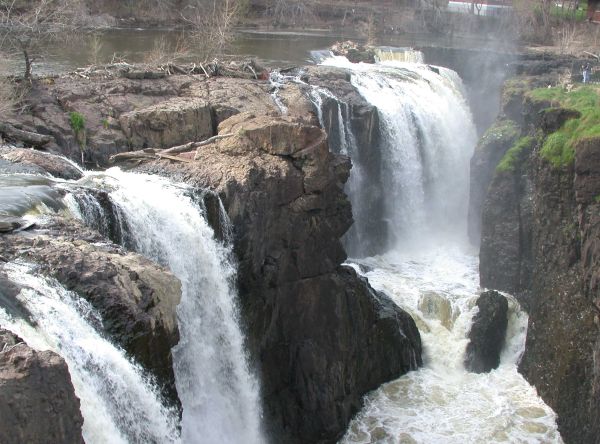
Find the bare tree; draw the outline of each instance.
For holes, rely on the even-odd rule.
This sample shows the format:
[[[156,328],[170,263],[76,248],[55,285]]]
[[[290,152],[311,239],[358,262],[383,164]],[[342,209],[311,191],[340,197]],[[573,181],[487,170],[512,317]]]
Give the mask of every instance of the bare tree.
[[[48,44],[69,37],[78,27],[81,22],[83,8],[79,0],[0,0],[0,47],[7,51],[21,53],[25,63],[24,78],[30,81],[32,72],[32,62],[39,54],[40,44]]]
[[[198,0],[187,8],[193,11],[183,18],[192,26],[191,38],[195,51],[200,55],[204,62],[208,61],[217,56],[221,55],[229,48],[235,37],[234,28],[247,2],[244,0],[214,0],[210,1],[202,0]]]

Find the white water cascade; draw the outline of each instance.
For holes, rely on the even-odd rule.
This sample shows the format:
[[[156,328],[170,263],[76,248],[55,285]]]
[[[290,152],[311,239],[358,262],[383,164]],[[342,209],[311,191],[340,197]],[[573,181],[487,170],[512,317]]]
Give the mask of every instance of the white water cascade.
[[[234,282],[235,269],[230,248],[215,240],[213,231],[204,218],[204,210],[190,195],[191,189],[156,176],[126,173],[114,168],[102,173],[90,173],[82,181],[83,185],[107,191],[112,205],[118,213],[117,220],[127,226],[128,240],[136,251],[168,267],[182,282],[182,299],[177,309],[180,341],[173,350],[176,385],[183,408],[181,439],[184,443],[247,443],[252,444],[264,442],[261,431],[258,383],[249,370],[245,353],[243,336],[240,329]],[[90,224],[95,213],[102,213],[102,209],[89,209],[98,203],[72,198],[66,199],[72,211]]]
[[[469,162],[476,140],[476,133],[460,79],[456,73],[448,69],[395,60],[382,62],[376,65],[352,64],[340,56],[322,60],[325,65],[342,67],[351,71],[351,81],[363,98],[379,110],[379,146],[350,146],[356,139],[344,113],[346,104],[337,103],[343,118],[335,132],[346,137],[332,137],[332,150],[350,154],[354,164],[346,190],[352,202],[355,225],[345,240],[348,251],[357,257],[348,263],[368,279],[373,287],[390,295],[396,303],[411,314],[420,330],[424,352],[424,367],[385,385],[367,396],[365,406],[352,422],[341,444],[374,443],[561,443],[555,415],[517,371],[518,362],[524,350],[528,317],[508,294],[510,310],[507,337],[499,368],[487,374],[467,373],[463,364],[468,332],[476,310],[475,303],[479,294],[478,259],[468,246],[466,236]],[[365,150],[378,150],[381,160],[376,174],[365,175]],[[383,197],[381,212],[365,210],[376,195],[371,191],[364,199],[364,190],[377,190]],[[375,253],[365,247],[376,236],[385,238],[384,247]],[[316,105],[327,96],[317,91]],[[381,225],[372,225],[373,219],[380,219]]]
[[[178,419],[177,413],[164,407],[158,390],[146,376],[141,368],[126,357],[125,352],[112,344],[97,331],[95,327],[101,325],[101,319],[88,302],[61,286],[56,280],[38,276],[34,267],[27,264],[8,263],[2,267],[8,278],[23,287],[17,299],[32,317],[32,323],[11,315],[0,306],[0,325],[16,333],[30,346],[39,350],[51,350],[62,356],[67,363],[76,394],[81,401],[81,411],[84,418],[83,437],[87,443],[120,444],[139,442],[160,444],[179,442]]]

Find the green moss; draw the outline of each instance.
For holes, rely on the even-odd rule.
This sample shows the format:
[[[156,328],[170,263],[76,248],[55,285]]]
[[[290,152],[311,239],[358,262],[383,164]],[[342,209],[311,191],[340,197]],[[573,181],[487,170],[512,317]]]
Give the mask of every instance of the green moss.
[[[79,133],[84,130],[85,126],[85,118],[81,113],[77,112],[72,112],[69,114],[69,118],[71,127],[76,134]]]
[[[542,88],[531,91],[528,95],[531,100],[548,102],[554,107],[570,108],[579,112],[582,117],[569,119],[555,132],[547,136],[540,152],[542,156],[557,168],[569,165],[574,161],[575,149],[576,144],[581,140],[600,136],[600,101],[597,88],[592,86],[581,86],[571,91],[566,91],[561,88]]]
[[[533,145],[535,139],[530,136],[526,136],[519,139],[506,153],[500,162],[497,167],[497,171],[503,172],[514,171],[517,165],[521,163],[523,159],[522,157]]]
[[[527,91],[531,89],[530,82],[530,78],[526,77],[523,78],[518,77],[507,80],[504,84],[502,92],[502,103],[505,105],[513,99],[524,95]]]
[[[520,131],[518,125],[514,121],[510,120],[499,120],[494,123],[485,133],[482,138],[480,144],[485,145],[493,142],[504,141],[510,142],[512,139],[516,139],[519,135]]]
[[[600,195],[596,195],[594,198],[595,203],[600,203]]]

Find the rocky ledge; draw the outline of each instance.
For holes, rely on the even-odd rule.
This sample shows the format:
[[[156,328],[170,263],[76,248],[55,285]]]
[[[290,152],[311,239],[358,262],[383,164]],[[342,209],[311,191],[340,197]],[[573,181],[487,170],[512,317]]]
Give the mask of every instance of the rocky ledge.
[[[65,361],[54,352],[33,350],[17,336],[9,331],[0,328],[0,443],[22,443],[41,444],[51,442],[83,444],[82,430],[83,420],[80,410],[80,403],[75,393]]]

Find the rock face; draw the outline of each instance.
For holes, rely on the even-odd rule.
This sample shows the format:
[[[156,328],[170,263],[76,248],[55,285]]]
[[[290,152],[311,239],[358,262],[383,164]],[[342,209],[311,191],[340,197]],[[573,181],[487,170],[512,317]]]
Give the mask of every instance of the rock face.
[[[200,99],[176,98],[141,109],[122,114],[119,119],[121,126],[131,146],[140,147],[147,147],[166,148],[192,141],[204,140],[213,135],[212,111],[209,103]]]
[[[481,294],[477,302],[478,311],[474,318],[472,326],[468,336],[470,341],[466,348],[465,366],[470,372],[481,373],[488,372],[498,367],[500,363],[500,354],[504,345],[508,321],[508,303],[505,297],[495,291],[488,291]]]
[[[22,259],[39,264],[41,271],[53,276],[68,289],[76,292],[89,301],[101,315],[105,331],[134,358],[156,376],[165,393],[173,402],[177,402],[172,365],[171,348],[178,343],[179,337],[175,310],[181,295],[180,283],[171,273],[136,254],[126,254],[114,245],[106,244],[102,246],[97,243],[104,241],[96,232],[82,226],[76,221],[56,217],[43,227],[23,233],[5,234],[0,237],[0,247],[6,260]]]
[[[147,147],[165,147],[187,142],[201,140],[214,134],[219,123],[237,112],[258,110],[262,113],[279,113],[268,92],[269,83],[232,78],[217,78],[207,79],[202,75],[194,76],[180,75],[127,78],[124,73],[112,72],[105,76],[86,79],[75,77],[63,77],[35,82],[27,99],[32,103],[31,112],[27,114],[6,116],[5,120],[16,128],[51,135],[57,141],[45,145],[49,151],[64,155],[74,161],[80,162],[81,154],[77,138],[70,125],[69,116],[71,112],[79,112],[84,118],[87,143],[84,154],[86,163],[93,166],[107,166],[109,157],[114,154]]]
[[[540,395],[557,413],[560,432],[566,443],[596,443],[600,434],[597,418],[600,413],[600,368],[597,363],[600,346],[598,330],[598,319],[600,296],[597,277],[600,264],[598,227],[600,206],[596,198],[600,193],[600,139],[591,136],[575,145],[575,160],[562,166],[552,165],[540,152],[539,144],[511,169],[495,172],[484,204],[480,262],[481,286],[512,292],[530,315],[525,352],[518,370],[535,386]],[[539,138],[549,135],[567,119],[577,116],[570,110],[547,110],[549,103],[525,98],[523,89],[520,102],[523,113],[520,124],[524,134],[530,129],[544,131]]]
[[[18,337],[10,332],[0,328],[0,443],[26,443],[39,444],[51,442],[74,443],[83,443],[82,432],[83,418],[79,409],[79,400],[76,396],[65,361],[58,355],[50,351],[34,351]]]
[[[239,261],[239,290],[247,326],[248,344],[261,376],[265,422],[274,441],[296,443],[334,442],[341,436],[353,414],[359,409],[363,395],[381,384],[421,365],[421,346],[418,331],[411,318],[383,295],[377,294],[351,270],[340,266],[346,256],[339,239],[352,223],[350,205],[341,188],[349,176],[349,158],[329,152],[326,134],[317,127],[293,117],[271,117],[249,113],[240,113],[221,123],[218,133],[234,135],[198,149],[195,162],[175,165],[160,160],[146,165],[141,170],[171,175],[199,186],[209,187],[219,192],[234,227],[234,248]]]
[[[355,207],[364,209],[363,214],[369,216],[360,218],[364,231],[370,234],[358,242],[346,242],[350,245],[361,245],[356,251],[348,251],[351,257],[362,257],[381,253],[385,248],[389,239],[389,229],[384,212],[383,190],[384,185],[381,176],[383,168],[380,148],[379,115],[376,107],[368,103],[355,89],[350,80],[350,72],[342,68],[316,67],[307,69],[306,75],[310,84],[325,87],[336,94],[337,100],[329,96],[322,97],[322,116],[323,126],[330,138],[330,149],[338,154],[346,142],[341,140],[343,136],[339,126],[344,124],[339,121],[341,115],[349,123],[346,131],[350,130],[354,136],[359,152],[353,155],[355,166],[360,168],[364,175],[370,179],[359,192],[355,190]],[[345,235],[351,237],[356,235],[352,229]]]

